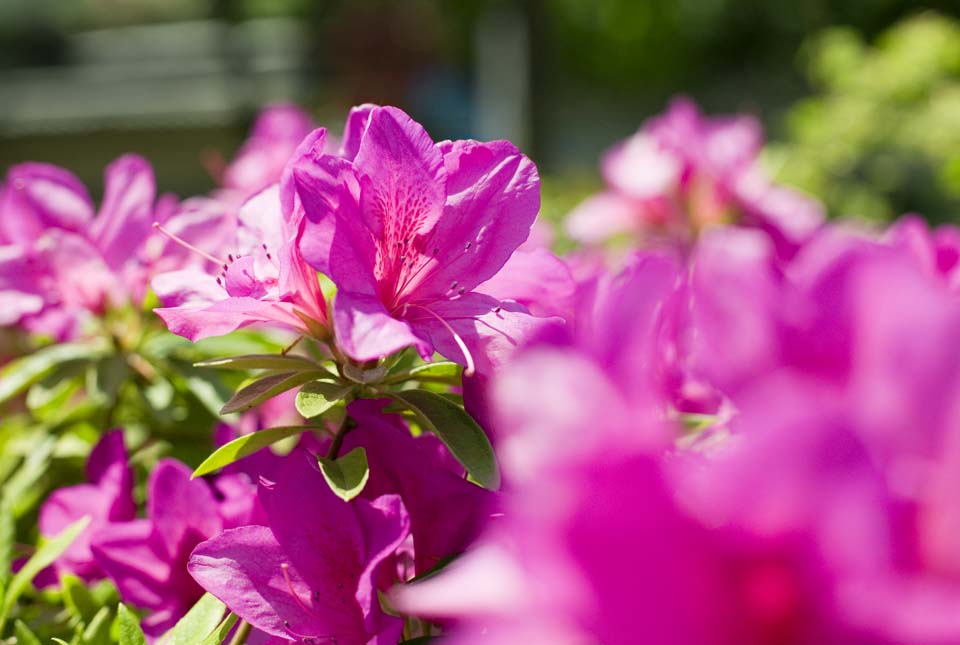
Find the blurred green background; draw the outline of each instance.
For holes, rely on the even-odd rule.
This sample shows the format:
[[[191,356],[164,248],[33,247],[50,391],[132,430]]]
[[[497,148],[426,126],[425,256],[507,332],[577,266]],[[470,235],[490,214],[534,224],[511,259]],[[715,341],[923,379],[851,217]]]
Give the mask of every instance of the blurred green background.
[[[214,185],[204,166],[235,151],[259,105],[279,101],[301,102],[322,123],[337,131],[350,105],[365,101],[402,105],[436,137],[510,138],[530,153],[545,174],[546,209],[562,212],[595,186],[597,155],[663,108],[672,95],[684,92],[714,114],[746,110],[763,119],[771,142],[764,159],[775,176],[820,196],[833,213],[881,219],[916,210],[939,222],[960,217],[960,8],[955,0],[920,4],[904,0],[501,0],[0,0],[0,170],[26,159],[55,162],[76,171],[97,194],[103,165],[122,152],[137,151],[153,161],[161,188],[184,196],[208,190]]]

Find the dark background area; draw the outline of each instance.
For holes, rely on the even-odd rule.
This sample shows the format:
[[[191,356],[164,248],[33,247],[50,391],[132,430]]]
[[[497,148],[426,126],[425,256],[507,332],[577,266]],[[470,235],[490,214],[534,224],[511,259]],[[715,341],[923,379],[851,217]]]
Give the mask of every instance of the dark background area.
[[[756,0],[409,0],[388,2],[384,0],[0,0],[0,170],[25,159],[49,161],[73,169],[97,194],[103,165],[124,151],[137,151],[155,163],[161,189],[188,195],[213,187],[202,160],[218,155],[229,157],[241,141],[259,105],[290,100],[304,105],[319,122],[337,132],[350,105],[367,101],[400,105],[425,125],[435,138],[510,138],[529,152],[547,176],[589,187],[602,149],[630,133],[678,92],[691,96],[709,112],[745,111],[761,116],[772,139],[787,137],[789,107],[814,91],[807,68],[810,40],[830,27],[845,26],[868,42],[902,19],[933,9],[946,16],[959,14],[956,1],[918,4],[904,0],[801,0],[797,3]]]

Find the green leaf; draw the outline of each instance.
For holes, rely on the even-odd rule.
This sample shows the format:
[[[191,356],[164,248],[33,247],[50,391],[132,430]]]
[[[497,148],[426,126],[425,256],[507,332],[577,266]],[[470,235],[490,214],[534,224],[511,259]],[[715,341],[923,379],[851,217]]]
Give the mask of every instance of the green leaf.
[[[93,344],[89,343],[64,343],[47,346],[19,359],[9,362],[0,372],[0,403],[4,403],[51,372],[64,362],[81,359],[94,360],[107,353],[108,346],[105,341]]]
[[[231,630],[238,620],[238,616],[231,612],[220,624],[219,626],[204,639],[200,645],[221,645],[225,640]]]
[[[454,554],[448,555],[438,560],[431,568],[409,580],[407,584],[414,584],[431,578],[439,574],[448,566],[459,558],[463,553],[456,553]]]
[[[63,591],[63,601],[70,613],[83,622],[90,620],[96,613],[99,606],[84,582],[77,577],[72,575],[64,575],[61,580]]]
[[[500,476],[494,453],[488,438],[474,419],[455,403],[435,393],[423,390],[410,390],[387,393],[390,397],[403,403],[417,416],[424,429],[432,432],[441,440],[477,483],[489,489],[498,489],[500,482]]]
[[[48,471],[50,459],[57,440],[53,437],[46,436],[35,444],[21,465],[0,490],[0,494],[15,518],[19,517],[30,510],[30,505],[24,503],[30,496],[30,491],[38,490],[37,483]]]
[[[223,414],[247,410],[270,398],[311,381],[322,379],[329,375],[324,371],[314,370],[302,372],[283,372],[262,377],[242,388],[226,403],[220,411]]]
[[[15,526],[13,514],[5,499],[0,498],[0,601],[2,601],[4,591],[10,579],[14,554],[15,534]]]
[[[41,545],[19,571],[12,578],[0,606],[0,633],[1,633],[11,610],[19,597],[38,573],[50,565],[63,553],[90,522],[91,517],[87,516],[71,524],[55,537]]]
[[[278,441],[314,429],[314,426],[285,426],[260,430],[240,437],[220,447],[197,467],[192,476],[199,477],[211,473]]]
[[[111,612],[108,607],[102,607],[82,632],[81,641],[82,645],[110,645]]]
[[[41,642],[37,636],[29,629],[25,623],[18,619],[14,624],[14,633],[17,645],[41,645]]]
[[[317,457],[320,467],[325,479],[333,492],[343,500],[349,502],[361,493],[369,478],[369,469],[365,449],[362,447],[358,447],[336,459],[329,459],[322,457]]]
[[[441,361],[419,365],[410,369],[393,374],[386,380],[386,383],[394,384],[410,380],[422,380],[433,379],[446,381],[458,378],[461,372],[461,366],[452,362]]]
[[[251,370],[260,369],[279,370],[289,372],[307,371],[320,369],[318,364],[309,358],[300,355],[264,354],[253,354],[248,355],[211,359],[195,363],[195,367],[202,367],[235,370]]]
[[[160,639],[160,645],[194,645],[204,639],[220,626],[226,606],[219,600],[207,592],[197,602],[175,626]]]
[[[354,386],[350,385],[345,386],[339,383],[332,383],[321,381],[313,381],[305,385],[297,394],[295,403],[297,411],[304,417],[310,419],[320,416],[339,403],[351,392]]]
[[[119,645],[146,645],[146,639],[140,626],[137,617],[122,602],[118,607]]]

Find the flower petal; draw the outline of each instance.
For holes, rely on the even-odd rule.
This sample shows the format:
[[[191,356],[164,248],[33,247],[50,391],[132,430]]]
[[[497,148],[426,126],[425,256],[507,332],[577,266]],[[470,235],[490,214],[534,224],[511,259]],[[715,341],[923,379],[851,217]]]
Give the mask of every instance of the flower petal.
[[[147,513],[166,549],[169,558],[174,561],[182,549],[193,540],[217,534],[223,529],[216,501],[208,484],[202,479],[191,480],[192,470],[174,459],[162,459],[152,471],[148,485],[148,504]]]
[[[361,213],[366,226],[385,247],[382,251],[393,253],[397,242],[411,243],[414,237],[424,235],[432,230],[442,215],[446,196],[446,175],[443,157],[424,128],[399,109],[391,107],[378,107],[371,111],[353,166],[361,178]]]
[[[437,249],[435,269],[425,276],[415,288],[419,298],[446,294],[454,282],[468,291],[477,285],[493,277],[518,247],[527,239],[539,209],[539,178],[535,165],[506,140],[482,143],[471,140],[440,144],[447,175],[447,200],[443,216],[434,229],[426,249]]]
[[[133,257],[151,234],[156,185],[152,168],[146,160],[136,155],[126,155],[111,163],[105,171],[105,194],[100,210],[91,227],[91,237],[108,265],[115,270]]]
[[[431,355],[431,347],[424,339],[414,333],[407,323],[392,316],[377,297],[342,291],[336,295],[333,317],[334,327],[338,344],[345,353],[353,359],[361,361],[377,359],[409,346],[416,346],[421,354]]]
[[[528,339],[552,326],[562,324],[562,318],[536,318],[514,303],[502,302],[481,293],[467,293],[455,299],[431,303],[428,307],[411,307],[406,319],[414,333],[427,338],[434,349],[448,359],[464,365],[470,364],[451,330],[460,337],[470,353],[478,373],[487,374],[506,362],[516,349]],[[422,309],[429,309],[432,315]]]

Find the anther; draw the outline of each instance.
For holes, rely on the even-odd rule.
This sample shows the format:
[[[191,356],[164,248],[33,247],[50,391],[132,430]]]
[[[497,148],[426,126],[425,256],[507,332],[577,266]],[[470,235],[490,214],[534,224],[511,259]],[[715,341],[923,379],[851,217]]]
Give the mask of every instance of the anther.
[[[462,295],[463,294],[465,293],[465,289],[464,287],[460,287],[458,290],[458,294]]]
[[[228,254],[228,261],[230,262],[234,262],[235,260],[234,256],[232,254]]]
[[[471,242],[467,242],[465,246],[465,251],[469,250],[471,248],[472,244]]]
[[[495,314],[499,314],[502,310],[502,307],[498,306],[493,310]]]
[[[439,254],[439,247],[434,247],[432,251],[432,254],[435,256]]]

